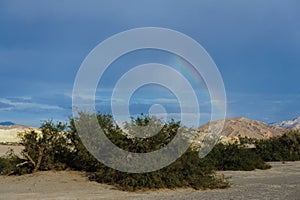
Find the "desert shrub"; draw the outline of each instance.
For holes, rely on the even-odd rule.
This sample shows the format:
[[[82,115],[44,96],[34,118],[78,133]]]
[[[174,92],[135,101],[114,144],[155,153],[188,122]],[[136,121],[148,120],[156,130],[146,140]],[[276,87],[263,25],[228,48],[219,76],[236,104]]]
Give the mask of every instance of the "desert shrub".
[[[280,136],[266,140],[262,140],[256,141],[256,152],[263,160],[268,161],[293,161],[300,160],[300,131],[291,130]]]
[[[170,165],[162,169],[153,172],[145,173],[126,173],[105,166],[97,161],[83,146],[77,133],[73,119],[70,127],[73,144],[75,144],[76,150],[71,165],[77,169],[84,169],[90,171],[89,175],[90,179],[102,183],[114,185],[122,190],[132,191],[145,189],[166,188],[191,187],[196,189],[215,188],[219,188],[228,187],[228,182],[216,177],[212,167],[207,163],[200,160],[197,152],[189,150],[179,159]],[[136,118],[132,118],[130,122],[125,125],[126,133],[121,130],[118,126],[114,125],[113,118],[109,115],[103,115],[99,114],[97,117],[107,137],[116,145],[125,150],[138,153],[150,152],[162,148],[172,140],[180,127],[180,123],[173,120],[165,124],[158,124],[162,121],[145,115],[142,115]],[[160,131],[154,136],[147,138],[138,138],[132,137],[138,130],[135,126],[145,126],[151,121],[161,127]],[[82,137],[92,138],[97,136],[92,132]],[[85,114],[81,114],[84,119],[89,123],[89,116]],[[92,141],[88,140],[90,146],[94,145]],[[94,124],[81,124],[90,127]],[[80,165],[74,165],[74,163],[80,163]]]
[[[35,172],[39,170],[63,169],[66,167],[65,163],[69,156],[70,150],[69,142],[67,138],[66,125],[60,122],[56,123],[56,124],[51,121],[46,121],[41,125],[40,130],[31,130],[19,133],[20,143],[24,148],[21,153],[23,157],[23,164],[18,165],[20,168],[24,168],[31,172]]]
[[[114,185],[121,190],[132,191],[147,189],[170,188],[168,189],[183,187],[190,187],[196,189],[204,189],[225,188],[229,186],[228,182],[226,180],[216,177],[214,172],[211,166],[199,159],[197,152],[189,150],[191,151],[186,152],[183,156],[176,161],[170,165],[162,169],[153,172],[136,174],[138,173],[127,173],[118,171],[111,168],[104,167],[96,172],[89,175],[90,179],[98,182],[103,183]]]
[[[20,163],[21,159],[17,156],[15,154],[13,150],[9,150],[4,156],[0,157],[0,175],[7,175],[14,174],[19,173],[17,174],[26,173],[22,171],[23,170],[18,169],[18,163]]]
[[[130,134],[134,134],[136,125],[145,125],[151,120],[155,121],[155,123],[161,123],[161,120],[153,119],[146,115],[142,115],[136,119],[132,118],[131,122],[125,125],[126,133],[121,130],[114,122],[112,116],[108,114],[98,114],[97,119],[99,123],[107,138],[113,143],[120,148],[130,152],[142,153],[149,152],[160,149],[169,143],[173,138],[176,134],[179,127],[180,127],[179,123],[172,120],[167,124],[161,124],[161,129],[155,136],[147,138],[135,138]],[[94,130],[89,128],[94,126],[94,124],[89,124],[91,116],[85,113],[81,113],[79,118],[83,118],[81,123],[81,125],[85,127],[89,127],[86,131],[84,135],[79,136],[75,124],[75,120],[81,120],[79,119],[71,119],[70,122],[68,138],[74,150],[70,155],[67,162],[70,167],[77,169],[92,172],[97,170],[97,168],[101,168],[102,164],[98,162],[86,148],[82,142],[83,138],[90,147],[96,149],[96,151],[100,151],[107,152],[107,156],[109,159],[113,159],[114,153],[102,148],[100,140],[94,139],[100,137]]]
[[[72,150],[69,154],[67,161],[66,159],[67,166],[73,169],[77,170],[90,172],[94,172],[99,168],[103,167],[103,164],[98,161],[86,148],[82,142],[80,138],[76,128],[74,118],[70,119],[69,130],[67,137],[69,141],[72,148]],[[111,116],[105,115],[99,115],[97,120],[101,121],[103,127],[109,128],[108,127],[108,123],[103,123],[103,121],[105,121],[109,119],[112,120]]]
[[[150,117],[146,115],[142,115],[136,118],[137,119],[132,118],[130,123],[126,123],[125,127],[126,133],[118,131],[113,134],[110,133],[106,135],[111,141],[119,147],[127,151],[137,153],[145,153],[150,152],[161,149],[167,145],[175,136],[177,132],[180,127],[180,123],[172,120],[168,123],[164,124],[161,120],[157,119],[154,117]],[[140,126],[145,127],[151,121],[152,124],[144,130],[142,130],[146,132],[142,134],[147,136],[147,132],[154,132],[158,130],[152,137],[141,138],[137,137],[131,137],[141,131],[139,128]]]
[[[12,162],[9,158],[1,157],[0,158],[0,175],[6,175],[12,173],[14,169],[14,165],[13,167]]]
[[[266,164],[262,158],[256,153],[254,149],[251,149],[243,147],[243,146],[236,143],[232,144],[224,144],[220,143],[216,145],[213,149],[207,156],[207,157],[203,159],[205,160],[215,167],[216,170],[244,170],[248,171],[256,169],[269,169],[270,165]]]
[[[218,170],[242,170],[265,169],[269,169],[271,165],[269,165],[264,162],[275,161],[293,161],[300,160],[300,132],[298,131],[291,130],[280,136],[268,139],[262,139],[262,140],[246,138],[240,138],[240,144],[217,144],[205,159],[207,159]],[[252,144],[256,147],[252,149],[244,148],[244,144]]]

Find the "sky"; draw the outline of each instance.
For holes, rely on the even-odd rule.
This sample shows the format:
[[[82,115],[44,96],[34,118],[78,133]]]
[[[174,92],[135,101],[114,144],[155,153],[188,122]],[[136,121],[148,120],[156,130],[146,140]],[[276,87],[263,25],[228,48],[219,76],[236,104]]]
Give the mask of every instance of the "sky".
[[[0,121],[10,121],[24,125],[39,126],[43,120],[66,120],[72,116],[72,91],[77,72],[87,55],[101,42],[113,35],[133,28],[150,27],[162,27],[182,32],[195,40],[204,47],[214,61],[223,79],[227,97],[227,118],[241,116],[270,123],[294,118],[300,115],[300,25],[299,0],[286,0],[262,1],[258,0],[244,1],[235,0],[221,1],[213,0],[209,1],[147,0],[73,1],[69,0],[55,1],[32,1],[0,0]],[[100,81],[96,96],[96,107],[99,112],[110,112],[111,89],[119,78],[133,65],[154,62],[160,62],[174,67],[179,70],[181,66],[173,62],[175,57],[165,52],[146,50],[131,53],[115,61]],[[162,104],[171,118],[180,112],[179,103],[176,99],[176,95],[166,88],[155,86],[145,86],[136,91],[130,100],[130,111],[132,115],[148,111],[152,104]],[[205,122],[210,111],[209,95],[204,82],[199,77],[192,85],[202,103],[200,107],[203,117],[201,123]],[[182,61],[181,65],[189,65]]]

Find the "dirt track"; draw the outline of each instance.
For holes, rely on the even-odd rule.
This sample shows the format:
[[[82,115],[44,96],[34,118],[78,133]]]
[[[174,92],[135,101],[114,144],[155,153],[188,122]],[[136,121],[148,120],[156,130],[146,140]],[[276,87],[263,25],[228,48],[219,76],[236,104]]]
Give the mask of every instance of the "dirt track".
[[[247,200],[262,199],[288,199],[293,200],[300,199],[300,162],[289,162],[285,164],[279,163],[271,163],[274,168],[264,171],[259,170],[248,172],[231,171],[223,172],[226,177],[231,177],[232,188],[221,190],[196,191],[191,189],[169,190],[165,190],[131,193],[119,191],[110,186],[100,184],[93,182],[89,182],[85,177],[83,173],[71,171],[53,172],[41,172],[34,174],[16,177],[12,176],[0,176],[0,199],[171,199],[202,199],[206,200],[243,199]]]

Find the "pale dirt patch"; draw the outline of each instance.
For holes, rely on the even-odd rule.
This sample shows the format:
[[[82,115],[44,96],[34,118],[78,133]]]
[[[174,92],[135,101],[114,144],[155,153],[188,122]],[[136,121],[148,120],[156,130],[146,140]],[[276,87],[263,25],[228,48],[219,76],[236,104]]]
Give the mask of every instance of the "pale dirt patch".
[[[170,199],[193,199],[216,200],[243,199],[247,200],[262,199],[287,199],[293,200],[300,199],[300,162],[289,162],[285,164],[279,163],[270,163],[274,167],[269,170],[257,170],[248,172],[240,171],[217,172],[223,174],[227,177],[232,177],[230,180],[232,187],[228,189],[214,190],[198,191],[191,189],[165,190],[138,192],[125,192],[117,190],[111,186],[88,181],[83,172],[65,171],[55,172],[57,171],[40,172],[33,174],[21,176],[0,176],[0,199],[31,199],[35,200],[40,199],[109,199],[107,200],[116,199]]]
[[[5,145],[0,145],[0,157],[4,155],[5,155],[5,153],[9,151],[11,149],[13,149],[15,153],[15,154],[20,155],[20,153],[23,149],[24,148],[23,146],[19,146]]]

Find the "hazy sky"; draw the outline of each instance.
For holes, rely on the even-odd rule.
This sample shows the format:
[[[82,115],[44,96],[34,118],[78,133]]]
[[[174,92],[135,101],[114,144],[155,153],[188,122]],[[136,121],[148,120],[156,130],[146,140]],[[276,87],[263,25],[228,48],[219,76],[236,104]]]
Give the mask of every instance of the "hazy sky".
[[[300,22],[300,2],[296,0],[282,0],[264,1],[259,0],[243,1],[238,0],[218,1],[214,0],[210,1],[149,0],[97,1],[28,1],[0,0],[0,121],[11,121],[22,124],[39,126],[41,120],[49,119],[64,120],[71,116],[71,97],[74,80],[77,72],[83,60],[94,47],[102,41],[114,34],[133,28],[150,26],[170,28],[181,32],[193,38],[203,46],[214,60],[223,78],[227,94],[228,106],[227,117],[242,116],[267,122],[271,122],[294,118],[300,115]],[[164,104],[169,112],[174,113],[178,112],[176,101],[172,103],[173,95],[160,89],[151,92],[152,88],[144,88],[145,92],[136,93],[136,98],[132,100],[133,114],[142,110],[153,102],[145,102],[151,98],[164,99],[169,98],[170,102]],[[167,54],[160,59],[156,52],[143,52],[125,59],[123,64],[150,62],[154,59],[162,62],[167,59]],[[100,92],[97,97],[99,108],[110,100],[108,95]],[[111,71],[109,76],[120,73],[117,68],[119,61]],[[112,83],[112,78],[107,81],[107,86]],[[107,108],[103,108],[103,112],[108,112]]]

